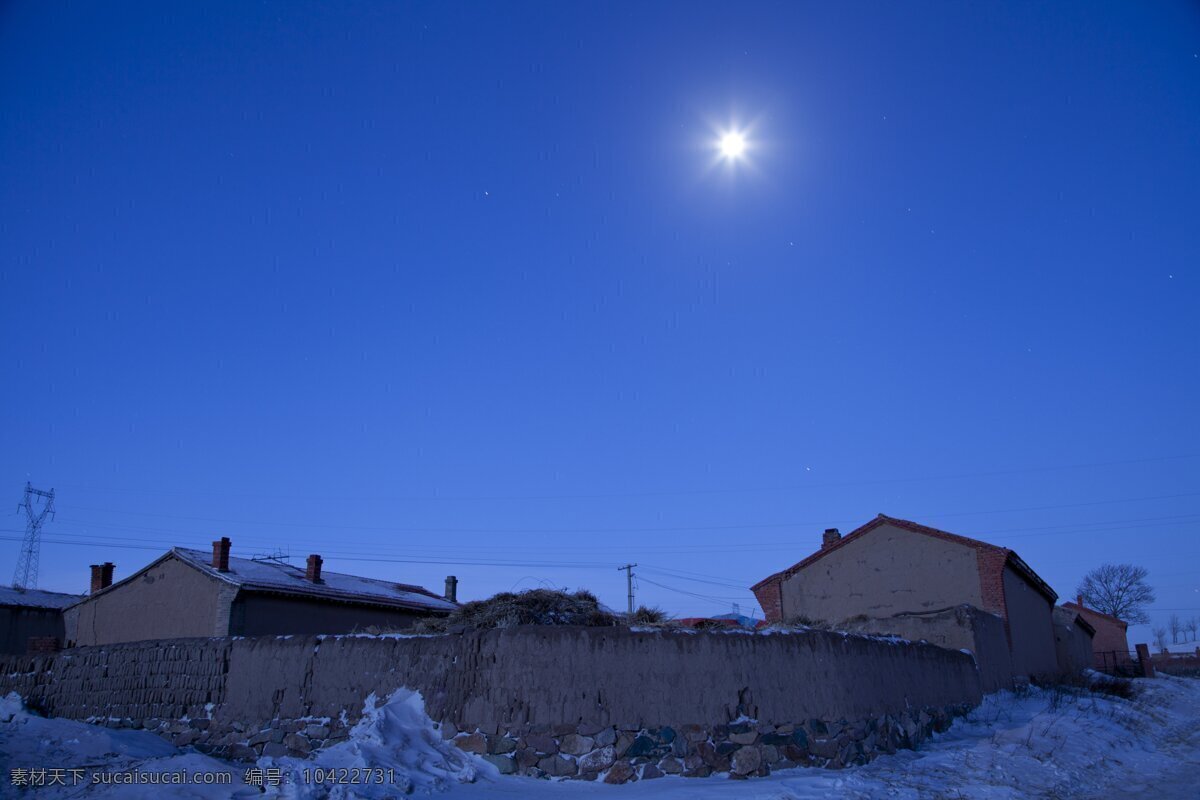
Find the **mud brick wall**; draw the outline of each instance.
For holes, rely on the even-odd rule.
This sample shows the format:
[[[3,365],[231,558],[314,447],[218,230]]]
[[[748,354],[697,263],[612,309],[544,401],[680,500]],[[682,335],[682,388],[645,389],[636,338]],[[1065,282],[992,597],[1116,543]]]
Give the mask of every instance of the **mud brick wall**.
[[[223,703],[232,640],[224,639],[186,639],[137,643],[133,645],[68,649],[56,653],[0,658],[0,692],[18,691],[30,706],[48,715],[88,721],[121,720],[140,720],[150,717],[169,719],[210,716],[206,709]]]
[[[55,654],[0,658],[0,692],[16,691],[46,714],[156,730],[180,744],[231,758],[304,753],[345,738],[371,692],[381,699],[402,685],[422,692],[429,715],[440,723],[443,736],[495,763],[503,772],[625,781],[666,773],[758,775],[790,764],[846,765],[917,743],[981,700],[981,680],[971,655],[929,645],[818,631],[779,634],[530,626],[441,636],[215,638],[160,641],[71,649]]]
[[[1005,624],[1001,617],[968,605],[960,605],[952,608],[923,612],[908,612],[881,618],[862,618],[844,623],[852,630],[868,634],[892,635],[915,641],[924,641],[952,650],[966,649],[974,653],[981,674],[982,688],[985,693],[1012,688],[1014,675]]]

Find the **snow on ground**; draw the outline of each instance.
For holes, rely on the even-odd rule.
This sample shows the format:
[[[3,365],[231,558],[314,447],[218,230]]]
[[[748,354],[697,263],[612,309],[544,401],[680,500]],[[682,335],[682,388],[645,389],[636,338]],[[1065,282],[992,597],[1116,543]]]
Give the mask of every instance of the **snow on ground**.
[[[581,783],[548,785],[543,781],[504,778],[493,784],[455,787],[447,800],[480,800],[484,798],[603,797],[609,800],[644,800],[651,797],[667,800],[812,800],[819,798],[866,800],[1011,800],[1040,797],[1049,800],[1107,800],[1117,794],[1130,797],[1152,796],[1174,800],[1198,800],[1200,789],[1200,680],[1165,677],[1136,683],[1146,690],[1133,702],[1097,694],[1074,695],[1034,688],[1018,694],[1003,692],[988,696],[980,707],[920,749],[879,758],[865,766],[844,770],[797,768],[754,780],[663,778],[620,787]]]
[[[191,750],[181,750],[151,732],[108,728],[68,720],[43,718],[26,712],[15,693],[0,700],[0,798],[71,798],[84,797],[157,798],[164,797],[210,799],[261,796],[257,789],[245,786],[236,778],[242,770],[231,770],[229,765]],[[151,783],[152,775],[182,774],[187,775],[226,774],[233,773],[234,783],[220,786],[193,784],[166,787]],[[90,784],[92,774],[101,771],[112,773],[142,772],[146,781],[139,787]],[[42,787],[21,786],[21,770],[25,771],[25,781],[41,781]],[[32,770],[43,770],[40,779],[29,775]]]
[[[277,798],[281,800],[317,800],[331,798],[372,800],[412,793],[432,794],[447,789],[452,783],[499,778],[496,768],[444,741],[425,713],[421,694],[401,688],[377,705],[373,694],[365,701],[362,719],[354,726],[348,740],[320,750],[309,759],[263,758],[255,764],[232,763],[208,757],[190,748],[178,749],[157,735],[144,731],[101,727],[73,721],[40,717],[25,711],[16,693],[0,700],[0,798],[150,798]],[[139,785],[117,785],[102,773],[138,775]],[[362,780],[352,790],[333,781],[351,776]],[[282,781],[264,780],[269,771]],[[317,769],[326,778],[318,782],[313,775]],[[252,767],[258,774],[257,779],[246,774]],[[19,778],[12,770],[25,770]]]
[[[444,741],[425,713],[421,694],[401,688],[377,707],[375,695],[371,693],[364,705],[362,718],[352,730],[348,740],[318,751],[308,759],[286,758],[261,758],[256,765],[264,769],[278,768],[287,776],[283,785],[268,792],[269,796],[289,800],[317,800],[326,796],[319,781],[304,781],[306,769],[311,774],[317,769],[332,771],[335,776],[356,774],[363,779],[351,796],[365,800],[395,797],[398,789],[406,794],[419,790],[426,793],[448,789],[453,784],[500,777],[496,768]],[[375,770],[391,770],[386,774]]]
[[[499,776],[487,765],[443,743],[422,711],[419,694],[400,691],[377,709],[369,702],[367,715],[347,741],[307,759],[262,759],[258,766],[301,777],[305,768],[374,766],[393,769],[417,794],[435,792],[446,800],[601,798],[608,800],[808,800],[832,797],[854,800],[1014,800],[1022,797],[1052,800],[1098,800],[1118,795],[1200,800],[1200,680],[1164,677],[1137,683],[1143,693],[1132,701],[1096,694],[1039,689],[988,696],[982,706],[918,750],[882,757],[866,766],[844,770],[794,769],[753,780],[663,778],[618,786],[576,781],[559,782]],[[145,797],[226,798],[263,797],[258,788],[240,785],[247,765],[231,764],[174,747],[146,732],[107,729],[64,720],[48,720],[26,713],[12,696],[0,704],[0,797],[73,798],[140,798]],[[233,774],[236,785],[168,787],[67,786],[21,791],[11,785],[9,769],[27,767],[102,766],[117,771],[171,772],[176,770],[217,771]],[[267,797],[309,799],[323,796],[313,786],[300,783],[268,790]],[[387,788],[339,787],[328,795],[335,800],[392,796]]]

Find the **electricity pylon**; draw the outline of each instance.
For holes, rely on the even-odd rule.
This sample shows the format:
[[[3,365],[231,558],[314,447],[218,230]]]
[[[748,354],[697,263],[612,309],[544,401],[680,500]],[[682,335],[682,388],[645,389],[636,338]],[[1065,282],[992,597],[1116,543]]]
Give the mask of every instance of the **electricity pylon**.
[[[40,545],[40,530],[47,517],[54,515],[54,490],[45,491],[33,488],[28,481],[24,493],[23,500],[17,508],[24,510],[27,518],[27,527],[13,579],[13,588],[36,588],[38,576]],[[36,498],[42,498],[44,502],[39,510],[35,510]]]

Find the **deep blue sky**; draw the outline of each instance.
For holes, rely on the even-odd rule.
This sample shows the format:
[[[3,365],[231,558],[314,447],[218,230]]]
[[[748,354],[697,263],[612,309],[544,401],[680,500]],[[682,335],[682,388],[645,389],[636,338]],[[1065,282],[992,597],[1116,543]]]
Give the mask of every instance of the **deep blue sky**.
[[[1160,592],[1157,616],[1200,614],[1200,275],[1200,8],[1193,3],[669,4],[164,4],[8,2],[0,13],[0,358],[5,368],[0,485],[13,510],[26,480],[58,490],[59,517],[45,529],[41,586],[84,591],[89,563],[112,559],[125,576],[171,544],[201,546],[229,534],[238,554],[323,552],[329,568],[439,586],[454,571],[467,598],[540,583],[587,587],[623,606],[625,560],[645,566],[638,598],[680,613],[723,613],[756,580],[812,552],[827,525],[849,530],[882,511],[1013,547],[1067,598],[1084,570],[1110,560],[1145,564]],[[750,161],[713,168],[715,128],[750,125]],[[15,514],[1,532],[7,582],[23,526]],[[515,562],[510,565],[408,564],[385,560]]]

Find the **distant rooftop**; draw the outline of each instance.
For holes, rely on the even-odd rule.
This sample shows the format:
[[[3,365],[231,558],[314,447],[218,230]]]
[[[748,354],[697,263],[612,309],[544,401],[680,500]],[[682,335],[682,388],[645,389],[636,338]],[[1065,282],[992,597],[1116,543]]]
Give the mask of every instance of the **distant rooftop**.
[[[211,552],[175,547],[171,552],[192,566],[216,578],[246,589],[309,596],[351,602],[366,602],[393,606],[449,612],[458,606],[420,586],[325,571],[321,573],[322,583],[316,584],[306,579],[306,569],[276,560],[256,560],[234,557],[229,557],[229,572],[222,572],[213,566]]]
[[[36,608],[61,609],[80,600],[84,596],[34,589],[22,589],[9,586],[0,586],[0,606],[18,606]]]

